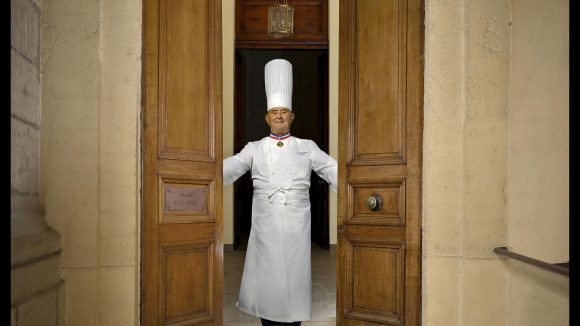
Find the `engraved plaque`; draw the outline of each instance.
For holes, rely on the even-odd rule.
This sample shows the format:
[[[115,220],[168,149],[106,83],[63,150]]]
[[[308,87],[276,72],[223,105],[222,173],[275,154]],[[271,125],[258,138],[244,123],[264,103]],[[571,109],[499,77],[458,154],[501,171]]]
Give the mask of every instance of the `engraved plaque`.
[[[165,189],[165,208],[166,212],[171,211],[206,211],[206,189],[202,188],[181,187],[171,186],[167,186]]]

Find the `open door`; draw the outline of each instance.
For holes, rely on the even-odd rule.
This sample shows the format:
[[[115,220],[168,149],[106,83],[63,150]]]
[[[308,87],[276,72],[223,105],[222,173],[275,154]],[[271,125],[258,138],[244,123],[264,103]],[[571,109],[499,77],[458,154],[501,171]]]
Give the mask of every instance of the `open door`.
[[[339,166],[337,296],[337,321],[339,325],[420,325],[421,307],[421,187],[423,80],[423,0],[340,0],[339,90]]]
[[[203,0],[145,0],[143,4],[143,103],[142,136],[143,182],[141,245],[141,325],[222,325],[223,313],[222,140],[222,100],[221,1]]]

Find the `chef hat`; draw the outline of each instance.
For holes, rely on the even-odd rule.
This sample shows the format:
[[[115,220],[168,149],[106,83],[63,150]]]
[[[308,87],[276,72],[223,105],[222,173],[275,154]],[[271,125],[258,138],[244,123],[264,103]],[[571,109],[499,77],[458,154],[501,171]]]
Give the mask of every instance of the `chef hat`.
[[[265,66],[265,85],[267,101],[267,111],[275,107],[284,107],[292,111],[292,90],[293,84],[292,67],[291,63],[283,59],[275,59],[268,62]]]

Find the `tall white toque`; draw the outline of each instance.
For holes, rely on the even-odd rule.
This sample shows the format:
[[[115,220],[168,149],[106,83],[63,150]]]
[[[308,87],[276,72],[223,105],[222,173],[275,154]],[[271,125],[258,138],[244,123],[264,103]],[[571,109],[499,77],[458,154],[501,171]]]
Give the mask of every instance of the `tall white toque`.
[[[283,59],[275,59],[268,62],[265,66],[265,86],[267,101],[267,111],[275,107],[284,107],[292,111],[292,94],[293,84],[292,67],[291,63]]]

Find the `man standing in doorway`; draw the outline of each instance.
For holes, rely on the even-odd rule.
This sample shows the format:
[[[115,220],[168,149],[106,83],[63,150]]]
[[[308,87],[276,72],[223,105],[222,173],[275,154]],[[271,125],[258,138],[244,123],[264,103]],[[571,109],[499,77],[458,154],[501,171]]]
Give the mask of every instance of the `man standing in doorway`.
[[[224,160],[223,165],[223,176],[224,184],[230,184],[250,170],[254,189],[252,207],[252,221],[240,291],[237,307],[244,312],[261,318],[262,325],[300,325],[302,321],[311,319],[311,216],[309,194],[311,170],[315,172],[328,183],[336,193],[337,181],[337,161],[322,151],[312,140],[296,138],[290,135],[290,126],[294,118],[292,110],[292,65],[287,60],[275,59],[265,65],[265,84],[267,100],[267,111],[265,119],[270,128],[270,135],[258,141],[250,142],[237,154]]]

